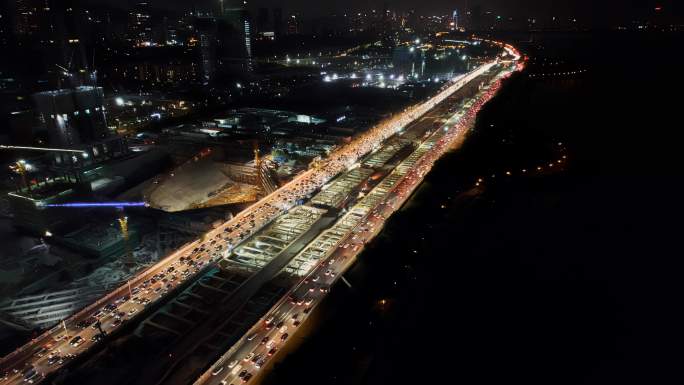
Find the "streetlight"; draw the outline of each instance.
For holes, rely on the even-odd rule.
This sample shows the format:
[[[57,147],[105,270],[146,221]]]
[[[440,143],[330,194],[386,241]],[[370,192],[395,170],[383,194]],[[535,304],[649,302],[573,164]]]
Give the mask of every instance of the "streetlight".
[[[22,159],[15,162],[14,164],[10,165],[10,169],[21,176],[24,185],[30,192],[30,184],[28,184],[26,177],[26,173],[33,170],[33,167],[28,163]]]
[[[62,320],[62,325],[64,329],[65,333],[65,338],[69,338],[68,331],[67,327],[66,326],[65,320]]]

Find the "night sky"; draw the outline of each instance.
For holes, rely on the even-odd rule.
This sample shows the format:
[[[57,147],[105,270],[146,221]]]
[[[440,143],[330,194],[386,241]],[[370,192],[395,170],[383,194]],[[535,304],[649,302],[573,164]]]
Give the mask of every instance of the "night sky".
[[[639,17],[643,18],[653,14],[656,5],[663,7],[663,14],[682,16],[684,6],[681,1],[671,0],[517,0],[354,0],[335,1],[315,0],[252,0],[248,2],[249,8],[268,7],[281,7],[287,12],[301,12],[307,16],[314,16],[349,10],[367,9],[371,7],[382,9],[384,3],[391,9],[403,10],[414,9],[422,13],[446,14],[456,7],[462,9],[467,1],[469,9],[481,5],[483,11],[490,10],[506,16],[520,17],[573,16],[597,25],[617,22]],[[151,0],[154,7],[176,10],[186,10],[194,5],[199,9],[209,9],[214,4],[218,4],[218,0]],[[93,4],[105,4],[123,8],[127,1],[115,0],[85,0]]]

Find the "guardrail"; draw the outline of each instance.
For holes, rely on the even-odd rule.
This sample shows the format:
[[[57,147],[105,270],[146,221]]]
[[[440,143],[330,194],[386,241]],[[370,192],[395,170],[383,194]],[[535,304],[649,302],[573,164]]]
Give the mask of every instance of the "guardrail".
[[[411,121],[401,124],[403,118],[395,117],[384,125],[395,126],[380,136],[385,140],[405,125],[414,121],[461,87],[466,83],[483,73],[497,63],[490,62],[479,67],[467,74],[459,78],[451,85],[426,102],[406,109]],[[71,323],[75,320],[84,316],[116,297],[121,295],[127,291],[129,284],[136,286],[150,276],[163,265],[168,263],[172,258],[180,253],[185,253],[189,248],[200,244],[202,240],[196,240],[187,244],[180,249],[175,251],[138,275],[132,280],[114,290],[100,299],[64,320],[65,323]],[[11,353],[0,359],[0,366],[4,366],[11,360],[30,349],[35,347],[34,343],[48,338],[53,334],[58,332],[62,328],[58,324]],[[249,208],[244,210],[230,220],[225,222],[217,228],[206,233],[209,235],[230,223],[234,223],[246,215]],[[299,175],[286,184],[282,188],[289,186],[311,174],[315,171],[311,169]],[[266,202],[281,191],[281,188],[265,196],[260,202]],[[280,208],[284,211],[289,208]],[[257,202],[254,206],[259,206]],[[252,235],[255,229],[251,231]]]
[[[168,262],[169,258],[177,253],[185,251],[190,247],[194,246],[199,241],[193,241],[153,265],[146,269],[143,273],[138,275],[133,281],[127,281],[127,283],[117,288],[96,301],[80,310],[62,321],[66,323],[71,323],[76,319],[83,317],[112,299],[120,295],[128,289],[128,282],[134,286],[145,280],[149,275],[155,275],[151,273]],[[37,341],[48,338],[53,334],[63,330],[60,322],[58,324],[19,348],[4,357],[0,361],[0,366],[4,365],[10,360],[29,349],[35,347],[33,344]]]
[[[370,215],[371,211],[370,209],[352,229],[346,237],[341,239],[330,248],[318,262],[316,265],[312,266],[307,274],[295,285],[290,289],[259,319],[255,325],[251,328],[223,354],[209,366],[209,368],[200,375],[193,385],[200,385],[209,380],[212,376],[212,369],[221,364],[225,363],[244,343],[247,336],[253,334],[265,321],[266,317],[281,306],[284,302],[288,300],[289,296],[300,288],[304,281],[311,278],[314,273],[319,267],[323,266],[329,257],[336,251],[339,244],[348,240],[354,229],[361,225],[366,218]],[[457,81],[458,86],[455,84],[448,88],[456,87],[447,96],[459,89],[466,83],[490,69],[496,63],[491,63],[488,65],[483,65]],[[354,255],[346,264],[342,272],[334,278],[333,283],[334,285],[340,278],[356,260],[356,256],[365,249],[365,244],[356,251]],[[386,197],[395,190],[400,183],[397,183],[387,192]],[[434,105],[441,103],[446,97],[444,97],[427,110],[434,108]],[[402,201],[401,208],[410,194]],[[412,187],[413,192],[418,184]],[[418,116],[423,116],[425,112]],[[381,229],[376,229],[376,233]]]
[[[270,261],[259,270],[255,272],[240,284],[225,298],[220,303],[227,308],[231,308],[238,303],[233,303],[237,293],[253,281],[253,280],[258,279],[259,274],[266,271],[269,264],[277,261],[278,255]],[[172,365],[155,384],[161,384],[174,369],[175,365]],[[306,231],[295,238],[284,248],[282,252],[297,242],[308,233]],[[200,345],[203,344],[206,339],[207,338],[197,341],[197,343],[187,350],[186,356]],[[182,360],[184,357],[177,357],[176,360]]]
[[[115,297],[120,296],[128,290],[129,282],[131,286],[136,286],[143,281],[154,274],[152,273],[163,265],[168,263],[172,258],[180,253],[185,253],[189,248],[194,247],[201,243],[201,240],[194,240],[178,249],[137,275],[133,280],[127,281],[125,285],[120,286],[96,301],[63,320],[64,323],[71,324],[75,320],[83,317],[97,308],[104,305]],[[11,360],[16,358],[22,354],[35,348],[35,342],[43,340],[50,339],[51,335],[62,330],[62,321],[52,328],[47,330],[39,336],[33,338],[28,342],[0,359],[0,367],[4,367]],[[245,216],[248,208],[239,213],[234,217],[215,229],[208,231],[208,235],[229,224],[237,222]],[[283,186],[285,187],[294,183],[312,172],[314,170],[308,170]],[[261,225],[251,230],[252,234],[256,231],[272,221],[273,217]],[[267,196],[263,199],[271,198],[277,194],[279,190],[277,190]]]

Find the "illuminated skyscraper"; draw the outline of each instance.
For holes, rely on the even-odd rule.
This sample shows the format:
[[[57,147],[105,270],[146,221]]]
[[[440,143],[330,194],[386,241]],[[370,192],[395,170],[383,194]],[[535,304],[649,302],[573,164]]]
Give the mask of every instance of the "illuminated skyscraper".
[[[200,60],[199,64],[200,70],[201,84],[208,84],[214,79],[216,70],[216,51],[217,23],[215,17],[205,16],[195,18],[194,26],[197,32]]]
[[[283,15],[282,8],[275,8],[273,11],[273,27],[276,37],[280,38],[284,33],[284,28]]]
[[[243,22],[244,28],[244,35],[245,49],[246,57],[250,60],[252,56],[251,45],[251,24],[249,20],[249,18],[245,18]]]
[[[165,16],[163,19],[163,33],[164,37],[163,40],[164,44],[169,45],[174,45],[179,44],[177,34],[177,27],[175,23],[169,21],[168,17]]]
[[[224,47],[224,57],[233,59],[238,58],[245,58],[250,59],[252,55],[251,48],[251,37],[252,33],[251,22],[246,7],[247,2],[243,0],[225,0],[220,2],[223,9],[222,20],[226,26],[226,30],[221,33]]]
[[[5,2],[0,3],[0,47],[7,45],[10,39],[10,32],[11,28],[10,21],[10,11],[9,4]]]
[[[129,13],[128,38],[135,46],[150,46],[153,42],[152,32],[151,5],[149,1],[136,1],[131,6]]]
[[[257,31],[258,33],[262,33],[265,31],[269,30],[269,12],[267,8],[258,8],[257,21]]]
[[[40,2],[36,0],[14,0],[13,25],[14,33],[20,36],[26,36],[34,34],[38,27],[38,13]],[[13,0],[5,0],[9,2]]]
[[[293,14],[288,18],[287,25],[287,34],[290,35],[295,35],[301,33],[300,26],[300,19],[294,14]]]
[[[34,95],[37,110],[46,126],[49,138],[49,145],[61,148],[74,148],[84,142],[91,142],[106,138],[109,133],[106,123],[103,99],[103,92],[101,87],[85,86],[80,87],[41,92]]]

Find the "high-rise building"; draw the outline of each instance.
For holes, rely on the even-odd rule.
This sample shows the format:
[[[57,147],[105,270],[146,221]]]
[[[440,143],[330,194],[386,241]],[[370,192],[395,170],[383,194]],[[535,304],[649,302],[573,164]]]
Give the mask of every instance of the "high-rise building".
[[[40,2],[39,0],[14,0],[13,26],[14,33],[20,36],[29,36],[35,34],[38,27],[38,13]]]
[[[16,190],[8,195],[9,204],[14,215],[13,222],[15,226],[37,234],[67,228],[76,218],[67,215],[58,208],[45,208],[44,204],[92,198],[92,193],[97,187],[92,183],[99,174],[91,172],[110,160],[123,157],[130,154],[124,138],[113,133],[107,127],[102,87],[94,86],[77,86],[36,93],[33,97],[36,114],[43,127],[47,130],[48,142],[44,147],[65,149],[62,151],[50,151],[38,162],[47,167],[40,167],[35,180],[22,182]]]
[[[47,91],[37,93],[33,96],[41,122],[47,127],[49,145],[53,147],[74,149],[84,143],[88,143],[102,140],[109,136],[103,104],[103,91],[101,87],[89,86],[78,86],[78,87]]]
[[[0,47],[3,47],[9,44],[11,27],[10,20],[10,10],[8,2],[2,2],[0,5]],[[1,65],[0,69],[2,69]]]
[[[410,10],[407,12],[406,19],[406,25],[411,29],[415,31],[419,29],[420,26],[419,19],[418,15],[415,10]]]
[[[39,0],[41,6],[31,11],[31,15],[38,23],[35,28],[31,27],[27,35],[19,36],[21,40],[28,39],[28,43],[37,53],[31,62],[32,70],[25,75],[28,82],[37,81],[41,89],[45,89],[45,85],[49,84],[50,88],[63,88],[62,84],[67,83],[71,86],[87,84],[93,84],[85,49],[85,43],[93,38],[90,29],[93,25],[88,22],[88,16],[85,11],[75,5],[77,0]],[[20,29],[24,28],[19,25]]]
[[[243,22],[244,34],[243,38],[245,43],[245,49],[246,57],[250,60],[252,56],[251,41],[252,41],[251,24],[249,17],[245,17]]]
[[[459,30],[460,27],[459,22],[459,14],[457,9],[455,9],[452,13],[452,15],[450,19],[449,28],[453,31]]]
[[[149,1],[134,1],[130,7],[128,24],[128,38],[134,46],[149,46],[153,45],[153,36],[151,10],[151,5]]]
[[[213,80],[216,72],[216,56],[217,22],[215,18],[210,16],[198,16],[195,20],[194,25],[197,35],[199,49],[198,50],[199,54],[200,80],[201,84],[208,84]]]
[[[251,70],[252,45],[252,24],[248,13],[246,7],[247,2],[243,0],[226,0],[222,3],[223,13],[218,19],[218,41],[220,56],[220,63],[224,65],[224,68],[231,68],[239,72]]]
[[[287,23],[287,34],[290,35],[295,35],[301,33],[301,24],[300,19],[297,15],[293,14],[288,18]]]
[[[484,21],[484,15],[482,5],[476,3],[468,12],[469,19],[468,21],[470,29],[477,30],[481,30],[485,28]]]
[[[270,27],[269,18],[269,12],[267,8],[258,8],[257,18],[257,22],[256,25],[258,33],[262,33],[268,31]]]
[[[469,7],[468,0],[464,0],[461,16],[459,21],[460,27],[463,30],[470,28],[470,24],[469,26],[471,12]]]
[[[276,34],[273,23],[271,23],[269,10],[263,7],[258,9],[256,24],[256,32],[258,39],[263,40],[275,40]]]
[[[112,159],[129,154],[124,138],[116,135],[108,127],[105,113],[103,89],[97,86],[97,78],[86,57],[84,40],[92,39],[89,30],[88,18],[85,11],[75,5],[78,0],[39,0],[43,6],[38,14],[40,20],[39,27],[31,32],[29,42],[39,50],[44,67],[35,72],[48,71],[51,82],[40,82],[40,89],[50,89],[32,94],[33,111],[16,110],[21,120],[9,121],[16,134],[24,134],[20,141],[28,144],[34,141],[33,132],[47,135],[47,143],[40,142],[40,147],[64,149],[61,151],[49,151],[43,156],[36,160],[40,165],[34,173],[35,178],[19,184],[17,190],[8,196],[14,215],[14,224],[39,234],[47,230],[53,230],[70,222],[62,211],[45,209],[41,204],[88,196],[93,189],[89,180],[98,174],[89,171]]]
[[[282,8],[275,8],[273,11],[273,27],[275,34],[275,36],[279,38],[280,37],[284,34],[284,30],[283,15]]]
[[[91,71],[90,64],[87,58],[86,51],[86,42],[91,41],[92,34],[88,27],[88,16],[82,9],[76,6],[78,0],[61,0],[56,4],[51,6],[51,10],[54,14],[51,18],[54,22],[56,35],[60,45],[59,49],[61,54],[60,62],[62,66],[67,68],[71,74],[69,81],[71,86],[83,85],[96,86],[95,73]]]
[[[391,11],[389,10],[387,2],[384,2],[383,5],[382,15],[380,16],[380,20],[381,24],[380,29],[381,35],[385,38],[389,35],[391,27]]]
[[[165,16],[163,19],[163,32],[162,30],[164,36],[163,40],[164,44],[169,45],[175,45],[179,43],[178,40],[177,30],[176,23],[169,21],[168,17]]]

